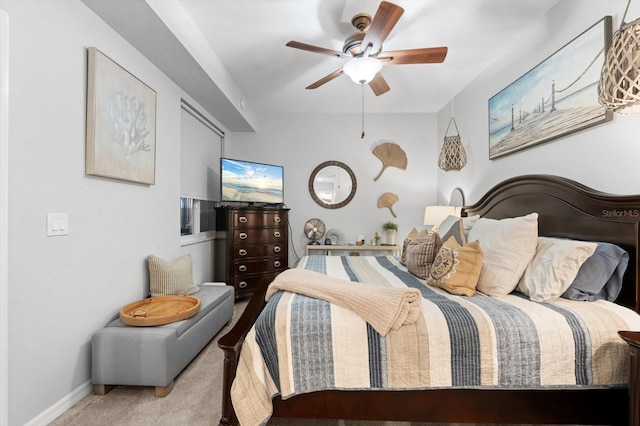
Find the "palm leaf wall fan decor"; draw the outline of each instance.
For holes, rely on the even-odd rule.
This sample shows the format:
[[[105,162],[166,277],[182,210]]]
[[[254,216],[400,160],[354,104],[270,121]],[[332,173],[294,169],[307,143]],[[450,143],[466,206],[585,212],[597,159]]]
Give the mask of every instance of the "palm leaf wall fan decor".
[[[357,32],[346,38],[341,52],[296,41],[289,41],[286,46],[311,52],[350,60],[344,66],[306,87],[306,89],[315,89],[329,82],[345,73],[356,83],[361,85],[368,84],[377,97],[389,91],[390,87],[380,72],[382,66],[393,65],[443,63],[447,53],[447,47],[440,47],[422,48],[403,50],[383,51],[383,43],[386,39],[404,12],[402,7],[386,1],[382,1],[373,17],[365,13],[358,14],[352,18],[351,23],[356,28]]]
[[[408,160],[405,151],[397,144],[389,142],[385,142],[378,145],[374,148],[372,152],[382,163],[382,168],[378,175],[372,180],[377,181],[388,167],[395,167],[402,170],[406,170]]]

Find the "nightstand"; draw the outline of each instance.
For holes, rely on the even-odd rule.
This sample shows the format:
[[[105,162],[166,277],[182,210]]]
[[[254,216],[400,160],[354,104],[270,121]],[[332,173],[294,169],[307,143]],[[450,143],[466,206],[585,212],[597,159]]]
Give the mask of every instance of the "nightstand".
[[[629,425],[640,425],[640,332],[628,331],[619,331],[618,333],[630,347],[629,382]]]

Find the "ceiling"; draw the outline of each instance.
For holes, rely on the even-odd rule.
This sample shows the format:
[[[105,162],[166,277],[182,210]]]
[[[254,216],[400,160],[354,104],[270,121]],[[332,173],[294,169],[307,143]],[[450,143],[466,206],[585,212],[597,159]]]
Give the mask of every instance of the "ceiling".
[[[380,0],[178,0],[170,3],[165,0],[82,0],[232,131],[252,129],[255,118],[246,118],[249,112],[257,116],[266,113],[360,113],[362,109],[362,88],[343,75],[314,90],[306,90],[305,87],[343,66],[347,60],[286,47],[286,42],[293,40],[341,52],[344,39],[355,31],[350,22],[353,15],[364,12],[374,16]],[[524,39],[539,31],[544,14],[561,0],[391,0],[405,9],[404,13],[383,44],[383,51],[448,46],[448,55],[442,64],[391,65],[381,71],[392,90],[377,97],[365,86],[365,112],[434,113],[443,108],[451,98],[493,62],[506,60]],[[222,92],[233,112],[228,113],[213,104]],[[226,70],[218,79],[205,69],[208,62]],[[184,43],[186,39],[200,41],[200,45]]]
[[[361,112],[361,88],[344,75],[314,90],[305,90],[306,86],[343,66],[346,60],[286,47],[284,43],[293,40],[341,51],[344,39],[355,31],[350,22],[354,15],[364,12],[374,16],[380,0],[212,0],[179,0],[182,5],[253,106],[257,111],[308,112]],[[406,10],[384,43],[384,51],[428,47],[449,46],[448,55],[443,64],[395,65],[385,67],[382,72],[392,91],[377,97],[367,86],[365,110],[369,112],[437,112],[463,87],[496,58],[506,54],[528,34],[527,27],[556,4],[559,0],[390,0]]]

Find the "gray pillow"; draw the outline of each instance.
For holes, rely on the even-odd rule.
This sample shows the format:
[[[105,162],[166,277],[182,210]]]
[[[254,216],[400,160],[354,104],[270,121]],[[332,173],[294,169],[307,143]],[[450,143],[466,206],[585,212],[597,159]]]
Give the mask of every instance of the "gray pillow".
[[[453,236],[457,242],[460,246],[464,246],[467,242],[466,237],[464,231],[463,223],[463,219],[459,218],[444,234],[438,232],[441,236],[443,242],[450,240],[448,239]]]
[[[452,226],[458,223],[461,217],[457,216],[450,215],[441,222],[441,223],[438,227],[437,231],[441,236],[445,234],[450,230]],[[447,240],[442,240],[445,241]]]
[[[453,225],[457,224],[461,218],[457,216],[450,215],[446,218],[443,221],[438,227],[437,231],[441,236],[445,234],[450,230]],[[471,229],[474,225],[479,219],[479,215],[473,215],[473,216],[462,217],[462,222],[465,239],[467,239],[469,233]]]
[[[603,299],[611,301],[615,301],[619,294],[622,286],[623,276],[629,263],[629,255],[625,250],[611,243],[599,242],[594,254],[587,259],[580,268],[573,282],[562,296],[568,299],[586,301],[593,301]]]

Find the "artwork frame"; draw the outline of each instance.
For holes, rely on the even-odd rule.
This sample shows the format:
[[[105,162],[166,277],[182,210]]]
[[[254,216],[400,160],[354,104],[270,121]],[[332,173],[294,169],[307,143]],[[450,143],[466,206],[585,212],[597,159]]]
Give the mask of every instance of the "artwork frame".
[[[489,140],[489,159],[491,160],[607,122],[613,120],[613,112],[607,109],[599,103],[597,89],[601,68],[612,39],[612,16],[605,16],[523,75],[488,100]]]
[[[88,47],[86,136],[85,169],[86,174],[151,185],[155,184],[156,136],[156,122],[157,94],[153,89],[96,48]]]

